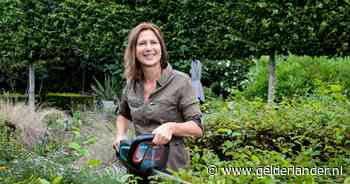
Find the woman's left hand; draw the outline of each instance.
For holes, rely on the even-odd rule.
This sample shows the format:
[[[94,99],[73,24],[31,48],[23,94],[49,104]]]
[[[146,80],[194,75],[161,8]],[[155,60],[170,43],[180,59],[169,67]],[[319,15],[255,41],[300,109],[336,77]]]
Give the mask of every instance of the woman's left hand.
[[[172,126],[173,124],[172,122],[168,122],[161,125],[155,129],[153,130],[152,134],[154,134],[154,137],[152,141],[153,143],[158,145],[167,144],[171,139],[173,134],[173,130]]]

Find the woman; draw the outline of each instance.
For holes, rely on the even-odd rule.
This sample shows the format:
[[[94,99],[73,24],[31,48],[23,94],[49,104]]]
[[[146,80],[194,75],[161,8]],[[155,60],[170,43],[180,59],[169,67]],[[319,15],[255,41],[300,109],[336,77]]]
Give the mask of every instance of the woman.
[[[150,133],[154,134],[153,143],[158,145],[170,143],[170,148],[169,159],[167,165],[168,169],[175,170],[188,167],[190,157],[184,146],[183,137],[200,137],[203,133],[203,128],[201,122],[201,114],[199,104],[195,97],[191,84],[190,79],[186,74],[172,69],[168,61],[168,57],[166,47],[159,28],[155,25],[151,23],[141,23],[131,30],[128,37],[128,45],[124,54],[125,76],[127,80],[127,84],[123,91],[118,114],[116,121],[117,131],[114,147],[118,148],[120,141],[126,139],[128,122],[132,121],[135,127],[136,135],[144,133]]]

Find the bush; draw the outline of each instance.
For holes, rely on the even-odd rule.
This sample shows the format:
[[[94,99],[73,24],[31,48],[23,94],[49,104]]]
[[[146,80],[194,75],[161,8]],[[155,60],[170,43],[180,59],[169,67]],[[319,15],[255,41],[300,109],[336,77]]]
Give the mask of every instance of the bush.
[[[276,97],[277,101],[281,101],[284,98],[303,96],[318,92],[320,88],[324,88],[321,86],[334,85],[341,85],[341,93],[345,94],[348,97],[350,97],[350,58],[337,58],[329,59],[325,57],[317,57],[313,58],[305,56],[304,57],[290,56],[287,61],[283,61],[282,58],[278,58],[276,72]],[[257,61],[256,66],[251,68],[251,70],[248,75],[248,81],[246,84],[243,95],[249,99],[257,97],[264,99],[267,99],[268,80],[268,62],[266,57],[263,57]]]
[[[178,173],[182,178],[190,180],[194,183],[310,183],[343,183],[350,172],[349,168],[350,160],[348,159],[350,142],[350,126],[349,122],[350,116],[350,101],[340,97],[338,93],[325,96],[314,95],[307,97],[300,97],[293,99],[283,99],[279,105],[275,107],[268,106],[260,99],[249,101],[242,98],[231,101],[216,100],[210,104],[211,113],[207,114],[205,121],[206,131],[204,137],[197,142],[191,142],[190,146],[192,153],[192,172],[182,172]],[[276,175],[265,176],[261,175],[257,177],[257,173],[251,174],[225,174],[221,168],[228,167],[253,168],[271,167],[294,167],[342,168],[342,175],[311,175],[299,176],[290,174],[286,176]],[[208,174],[207,170],[209,165],[215,165],[218,169],[218,173],[215,177]]]
[[[63,110],[78,110],[91,109],[95,107],[95,96],[77,94],[75,93],[49,93],[44,97],[43,102],[48,104],[50,106],[62,109]]]

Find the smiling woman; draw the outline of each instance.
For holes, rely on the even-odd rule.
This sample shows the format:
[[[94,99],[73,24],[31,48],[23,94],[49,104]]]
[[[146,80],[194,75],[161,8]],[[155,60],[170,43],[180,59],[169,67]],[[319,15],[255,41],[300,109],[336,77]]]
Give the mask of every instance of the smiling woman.
[[[185,147],[183,140],[184,137],[200,137],[203,133],[203,127],[201,121],[201,113],[198,100],[195,97],[193,89],[191,85],[191,81],[187,74],[174,70],[168,62],[168,56],[165,44],[159,28],[153,24],[149,23],[142,23],[131,30],[128,39],[128,45],[125,51],[124,59],[125,69],[125,75],[127,82],[122,95],[118,115],[116,122],[117,128],[117,133],[115,141],[113,145],[117,150],[121,140],[126,139],[128,123],[130,120],[135,127],[136,135],[147,133],[154,134],[153,143],[158,145],[170,143],[170,148],[169,159],[167,165],[168,169],[175,170],[188,167],[190,159],[189,154]]]
[[[143,66],[144,67],[150,67],[157,66],[159,69],[160,62],[159,63],[162,54],[161,50],[161,46],[156,36],[153,31],[149,30],[146,30],[141,32],[137,41],[136,51],[136,55],[137,59]]]

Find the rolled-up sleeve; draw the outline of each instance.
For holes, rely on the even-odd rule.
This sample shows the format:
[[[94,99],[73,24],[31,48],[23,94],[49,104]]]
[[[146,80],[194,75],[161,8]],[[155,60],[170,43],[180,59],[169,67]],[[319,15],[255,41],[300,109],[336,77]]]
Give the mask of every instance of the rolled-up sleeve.
[[[129,106],[128,104],[127,93],[127,85],[126,85],[123,90],[122,93],[120,101],[118,110],[117,115],[121,115],[125,117],[126,118],[131,121],[132,119]]]
[[[182,114],[185,121],[194,121],[203,131],[204,127],[201,120],[202,114],[200,110],[200,106],[199,101],[195,98],[195,94],[191,84],[191,80],[189,78],[184,82],[184,86],[181,88],[180,93],[180,103],[179,101],[180,110]]]

